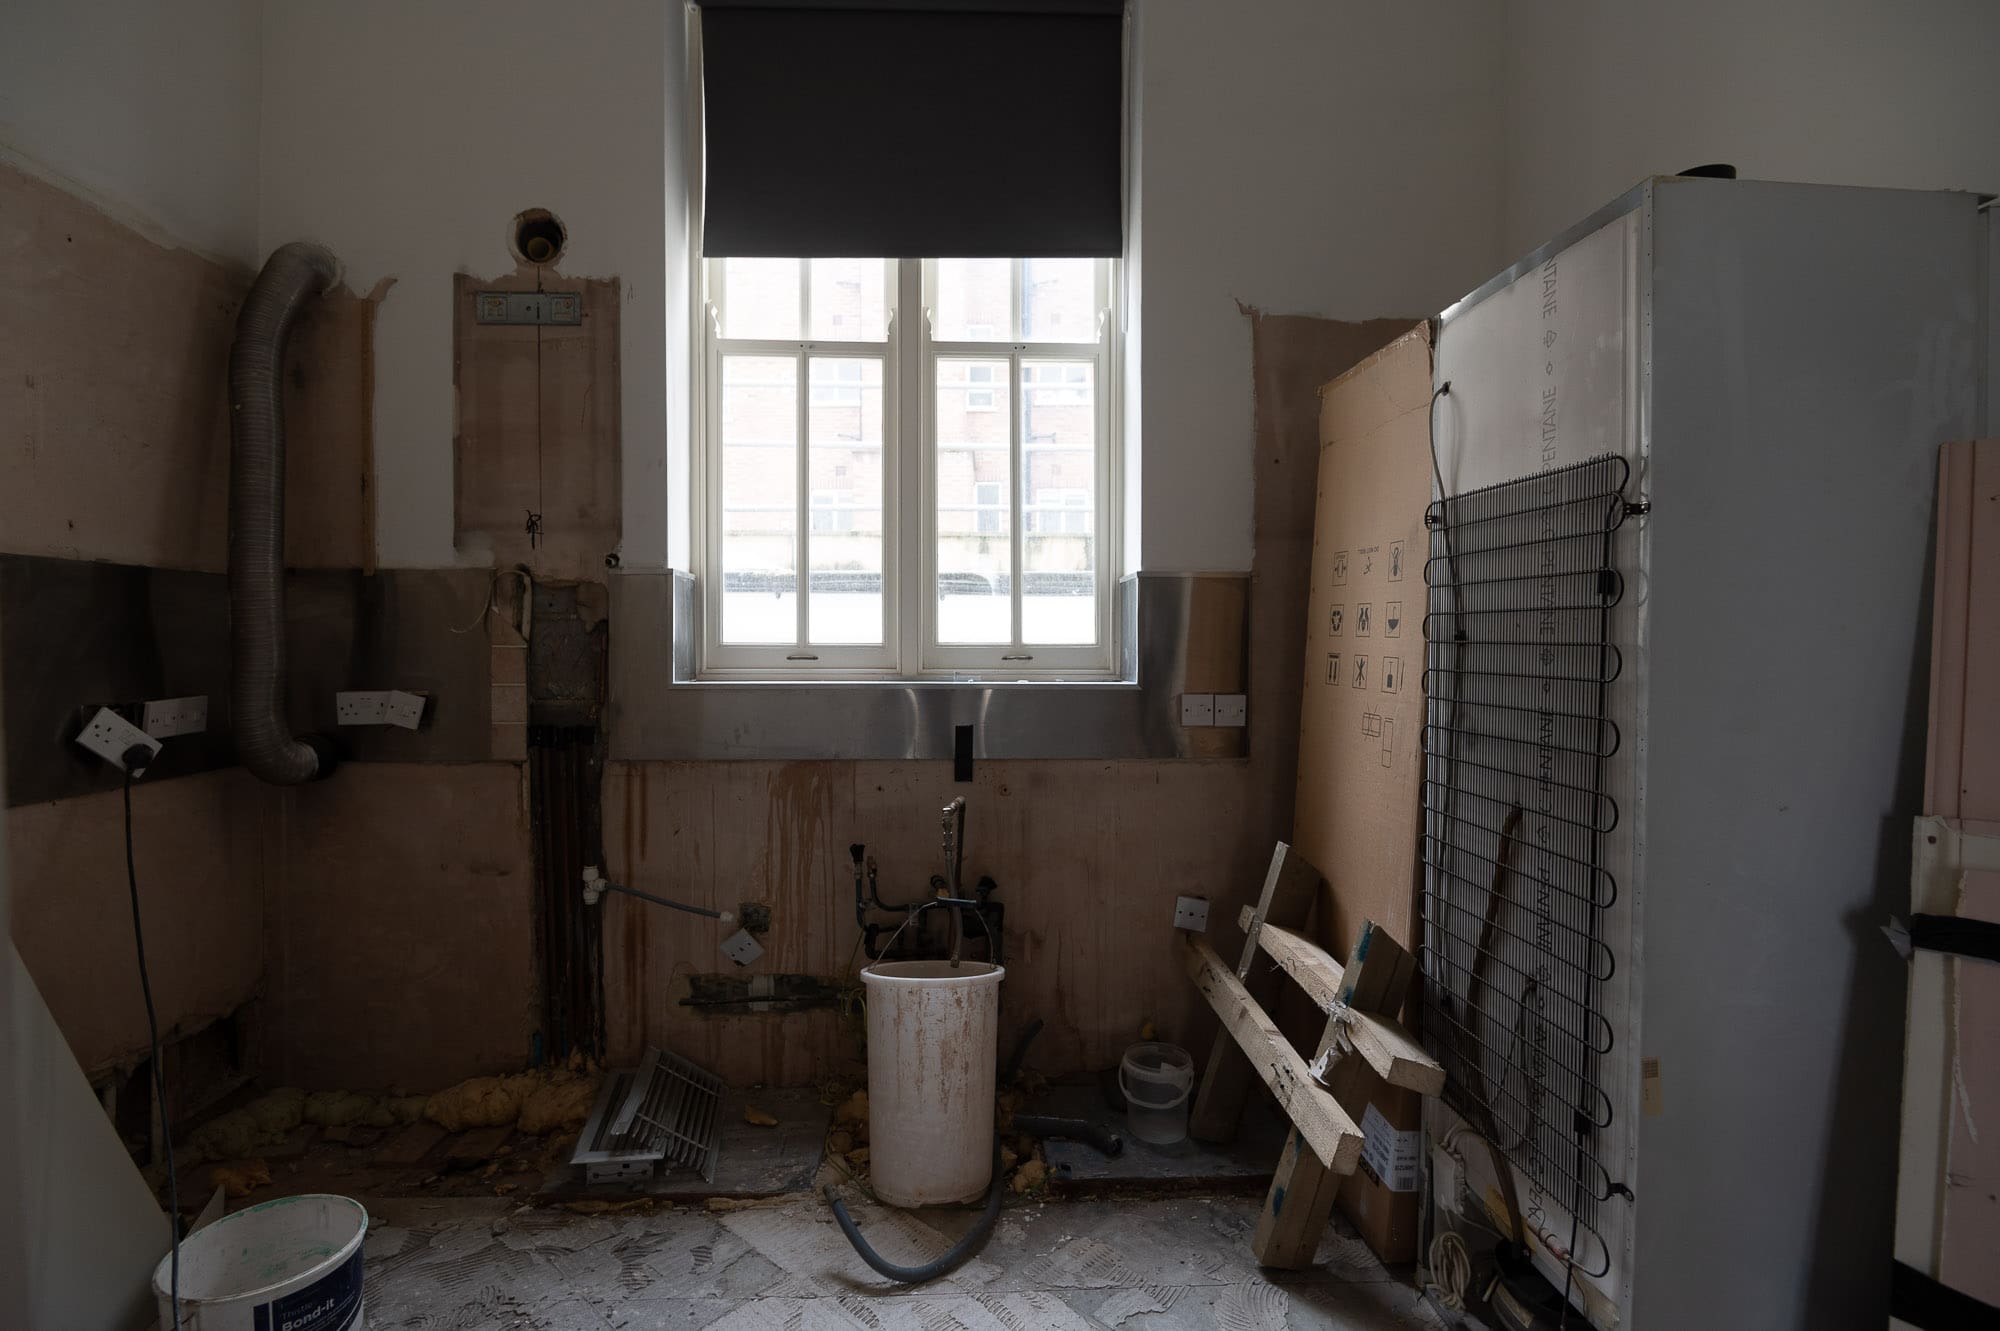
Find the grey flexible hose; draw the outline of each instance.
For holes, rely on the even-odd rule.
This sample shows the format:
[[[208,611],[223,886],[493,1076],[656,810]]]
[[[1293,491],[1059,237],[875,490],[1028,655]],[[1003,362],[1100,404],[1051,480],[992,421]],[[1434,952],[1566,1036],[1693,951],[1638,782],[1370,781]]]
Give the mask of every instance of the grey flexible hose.
[[[985,1203],[978,1220],[952,1247],[933,1261],[919,1266],[905,1267],[888,1262],[868,1243],[832,1186],[824,1188],[824,1196],[830,1204],[840,1228],[856,1251],[871,1268],[891,1281],[911,1285],[923,1283],[949,1274],[970,1259],[984,1243],[997,1220],[1006,1184],[1006,1175],[1001,1167],[1000,1140],[996,1134],[993,1150],[992,1177]]]
[[[282,403],[282,372],[287,336],[301,308],[333,282],[338,266],[330,253],[319,246],[293,241],[274,251],[261,270],[239,314],[229,362],[231,429],[228,565],[231,636],[231,720],[241,763],[260,779],[275,784],[295,784],[326,775],[333,767],[332,745],[320,738],[294,739],[285,720],[284,515],[285,458]]]
[[[934,1280],[957,1269],[972,1257],[984,1243],[997,1221],[1007,1180],[1002,1165],[1000,1134],[995,1130],[991,1181],[983,1210],[975,1223],[951,1248],[931,1262],[915,1267],[898,1266],[886,1260],[868,1243],[832,1186],[824,1187],[823,1194],[833,1210],[837,1223],[856,1251],[871,1268],[893,1282],[912,1285]],[[1044,1025],[1037,1017],[1024,1032],[1006,1066],[1000,1072],[1000,1085],[1012,1082],[1031,1043]]]

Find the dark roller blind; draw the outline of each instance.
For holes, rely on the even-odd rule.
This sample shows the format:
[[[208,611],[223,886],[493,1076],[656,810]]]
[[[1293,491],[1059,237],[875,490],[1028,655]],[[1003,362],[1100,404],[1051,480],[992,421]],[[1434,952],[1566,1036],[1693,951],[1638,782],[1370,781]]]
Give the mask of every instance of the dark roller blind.
[[[703,248],[708,256],[1099,257],[1122,254],[1122,0],[1008,4],[1007,0],[853,1],[704,0],[702,14],[705,157]]]

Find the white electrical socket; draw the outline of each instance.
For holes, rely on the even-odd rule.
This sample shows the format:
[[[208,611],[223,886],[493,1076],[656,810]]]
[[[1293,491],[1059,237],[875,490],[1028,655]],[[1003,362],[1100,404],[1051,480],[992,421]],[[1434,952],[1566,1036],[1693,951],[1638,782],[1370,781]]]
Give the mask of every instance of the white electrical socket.
[[[168,699],[148,701],[143,706],[143,729],[147,734],[159,739],[204,731],[207,725],[208,699],[205,694]]]
[[[410,730],[419,729],[427,700],[425,695],[401,691],[390,691],[386,696],[383,719],[389,724]]]
[[[1246,726],[1247,695],[1240,693],[1214,695],[1213,724],[1218,727],[1240,728]]]
[[[1181,726],[1186,727],[1206,727],[1214,724],[1215,695],[1211,693],[1183,693],[1181,697]]]
[[[160,742],[107,707],[100,707],[85,725],[75,741],[122,771],[126,769],[123,758],[125,752],[136,745],[146,748],[150,755],[157,755],[161,747]]]
[[[376,725],[392,725],[411,730],[418,730],[428,700],[426,695],[397,690],[378,691],[341,691],[336,694],[336,723],[345,726]]]
[[[1205,932],[1208,918],[1209,903],[1205,897],[1178,896],[1176,900],[1174,924],[1177,929]]]
[[[762,956],[764,950],[753,935],[746,930],[739,929],[723,941],[721,945],[722,952],[739,965],[748,965]]]
[[[336,694],[336,723],[342,725],[377,725],[386,723],[389,695],[388,691],[343,691]]]

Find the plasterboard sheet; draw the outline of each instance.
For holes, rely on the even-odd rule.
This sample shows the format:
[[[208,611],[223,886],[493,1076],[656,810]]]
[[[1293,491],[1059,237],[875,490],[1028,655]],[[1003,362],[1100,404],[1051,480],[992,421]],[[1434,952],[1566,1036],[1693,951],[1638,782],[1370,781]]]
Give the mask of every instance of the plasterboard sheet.
[[[1622,214],[1459,313],[1440,330],[1436,382],[1451,385],[1436,407],[1437,462],[1449,495],[1610,454],[1625,456],[1633,468],[1628,498],[1643,496],[1647,482],[1647,450],[1640,416],[1642,211]],[[1626,593],[1612,615],[1611,640],[1623,655],[1623,670],[1608,692],[1606,712],[1627,739],[1605,766],[1604,789],[1619,806],[1618,824],[1602,843],[1603,864],[1617,882],[1617,898],[1605,918],[1606,942],[1617,958],[1616,972],[1599,990],[1599,1009],[1619,1037],[1600,1065],[1600,1082],[1615,1108],[1596,1155],[1615,1177],[1629,1177],[1637,1141],[1631,1127],[1641,1111],[1639,1064],[1641,1040],[1633,1002],[1638,980],[1638,916],[1643,858],[1642,718],[1645,693],[1645,536],[1643,523],[1628,521],[1615,538],[1615,561],[1627,574]],[[1599,1205],[1596,1240],[1585,1229],[1577,1244],[1577,1280],[1594,1288],[1590,1312],[1603,1323],[1628,1304],[1632,1264],[1630,1204],[1615,1196]],[[1568,1206],[1518,1173],[1521,1200],[1531,1226],[1558,1249],[1567,1246],[1572,1224]],[[1544,1248],[1536,1256],[1558,1285],[1566,1278],[1563,1266]]]

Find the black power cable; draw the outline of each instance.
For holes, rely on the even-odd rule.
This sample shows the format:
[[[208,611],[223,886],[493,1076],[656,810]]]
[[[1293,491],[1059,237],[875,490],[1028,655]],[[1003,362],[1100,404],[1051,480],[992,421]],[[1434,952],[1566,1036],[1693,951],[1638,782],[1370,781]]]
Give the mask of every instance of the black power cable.
[[[151,756],[145,749],[136,747],[124,756],[123,803],[126,863],[139,975],[147,1017],[155,1103],[168,1183],[171,1242],[171,1302],[173,1331],[180,1331],[179,1263],[180,1215],[161,1045],[147,965],[135,864],[132,806],[132,788],[135,766],[142,766]]]

